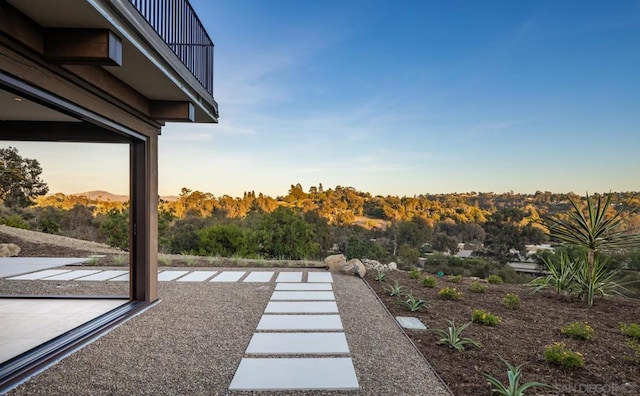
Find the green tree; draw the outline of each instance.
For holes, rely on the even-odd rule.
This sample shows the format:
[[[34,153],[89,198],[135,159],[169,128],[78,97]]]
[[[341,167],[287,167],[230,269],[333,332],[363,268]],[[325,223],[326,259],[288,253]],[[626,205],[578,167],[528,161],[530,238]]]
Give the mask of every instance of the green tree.
[[[7,148],[0,148],[0,197],[8,207],[26,207],[33,204],[33,199],[39,196],[44,195],[48,192],[48,186],[40,177],[42,169],[38,161],[34,159],[23,158],[18,154],[18,150],[12,146]]]
[[[316,241],[313,226],[307,223],[299,212],[291,208],[284,207],[280,207],[271,213],[264,214],[258,225],[257,238],[259,242],[261,252],[264,256],[272,258],[295,259],[301,259],[317,257],[319,250],[319,245]]]
[[[242,228],[235,224],[217,224],[202,229],[198,231],[199,239],[199,252],[209,255],[227,257],[235,256],[248,257],[256,252],[252,245],[250,231]]]
[[[104,237],[109,245],[124,250],[128,250],[129,246],[129,217],[128,210],[121,211],[116,209],[112,209],[107,214],[105,219],[101,222],[99,230],[101,235]]]
[[[399,259],[401,265],[401,269],[409,269],[418,265],[419,263],[420,252],[418,249],[411,246],[407,244],[404,244],[400,246],[398,253]]]

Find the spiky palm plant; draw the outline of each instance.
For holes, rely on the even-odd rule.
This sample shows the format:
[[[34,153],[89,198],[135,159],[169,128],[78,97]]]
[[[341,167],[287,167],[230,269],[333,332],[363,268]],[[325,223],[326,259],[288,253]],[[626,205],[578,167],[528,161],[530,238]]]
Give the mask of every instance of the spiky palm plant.
[[[508,369],[507,373],[508,381],[508,385],[504,385],[500,380],[486,373],[482,375],[489,381],[492,386],[492,393],[502,396],[523,396],[528,389],[536,387],[554,388],[547,384],[539,382],[528,382],[521,385],[520,382],[522,374],[521,369],[523,365],[514,366],[504,359],[500,358],[506,365]]]
[[[576,201],[569,198],[572,209],[567,219],[560,219],[548,217],[543,221],[548,228],[551,238],[587,249],[586,263],[574,262],[575,267],[572,272],[576,275],[582,275],[580,279],[574,279],[579,289],[578,294],[582,296],[589,305],[593,305],[593,295],[604,289],[611,290],[619,286],[613,282],[613,276],[617,275],[617,271],[609,270],[604,266],[604,262],[597,260],[597,253],[601,251],[621,249],[637,247],[640,243],[640,236],[626,233],[619,227],[623,219],[623,213],[621,209],[615,210],[612,215],[608,215],[612,200],[612,194],[610,193],[603,197],[591,198],[587,193],[586,198],[586,210],[582,210]],[[603,280],[610,285],[603,285]]]

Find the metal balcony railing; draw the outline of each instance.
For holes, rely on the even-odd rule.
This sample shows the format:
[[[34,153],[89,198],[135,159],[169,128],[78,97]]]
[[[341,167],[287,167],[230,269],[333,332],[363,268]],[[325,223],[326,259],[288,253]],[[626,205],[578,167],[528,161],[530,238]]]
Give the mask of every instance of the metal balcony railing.
[[[214,45],[188,0],[130,0],[131,4],[135,7],[151,26],[155,30],[213,98],[213,73]]]

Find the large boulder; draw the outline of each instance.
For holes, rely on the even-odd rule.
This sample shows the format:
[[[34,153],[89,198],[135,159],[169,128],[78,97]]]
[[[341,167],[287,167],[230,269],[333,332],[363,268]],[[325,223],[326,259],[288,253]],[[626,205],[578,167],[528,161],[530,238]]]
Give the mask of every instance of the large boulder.
[[[341,269],[341,272],[345,274],[350,275],[358,276],[362,278],[366,275],[366,269],[363,263],[358,259],[352,259],[345,264]]]
[[[19,252],[20,254],[21,249],[18,245],[11,243],[2,243],[4,244],[0,244],[0,257],[13,257],[18,256]]]
[[[342,268],[347,262],[346,257],[342,254],[338,254],[336,255],[332,255],[325,258],[324,262],[326,266],[330,271],[335,272],[339,272]]]

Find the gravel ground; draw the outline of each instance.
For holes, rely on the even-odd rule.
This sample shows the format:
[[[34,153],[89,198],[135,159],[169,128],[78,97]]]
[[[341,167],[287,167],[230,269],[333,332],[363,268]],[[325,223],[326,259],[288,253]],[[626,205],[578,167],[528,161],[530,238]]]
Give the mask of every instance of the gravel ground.
[[[161,282],[158,287],[162,302],[124,324],[13,390],[10,395],[185,395],[261,394],[242,392],[229,392],[228,387],[273,290],[274,283],[266,284],[233,283],[229,284]],[[363,281],[354,277],[334,275],[336,297],[360,385],[360,392],[278,392],[279,395],[356,395],[449,395],[448,391]],[[73,286],[57,290],[62,294],[117,294],[126,284],[111,282],[64,282]],[[22,290],[40,290],[44,287],[55,288],[55,283],[20,282]]]

